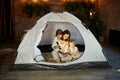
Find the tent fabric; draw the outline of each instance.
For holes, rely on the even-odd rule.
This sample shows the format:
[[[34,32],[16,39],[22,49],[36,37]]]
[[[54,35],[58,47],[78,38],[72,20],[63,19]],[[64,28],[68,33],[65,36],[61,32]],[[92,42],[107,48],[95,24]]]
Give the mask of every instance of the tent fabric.
[[[65,22],[47,22],[47,26],[44,30],[42,36],[42,38],[40,42],[40,45],[45,45],[54,43],[53,42],[53,40],[55,36],[57,28],[58,29],[60,29],[64,31],[65,30],[69,30],[71,34],[71,39],[75,39],[77,45],[78,44],[84,45],[84,41],[80,33],[77,28],[73,25],[69,23]]]
[[[18,51],[18,53],[17,57],[15,61],[15,64],[33,64],[31,63],[36,64],[49,65],[64,66],[65,66],[73,64],[88,62],[107,62],[107,61],[102,51],[103,50],[101,46],[94,36],[93,35],[89,29],[87,29],[84,27],[79,19],[73,15],[67,12],[59,13],[58,13],[51,12],[47,14],[38,20],[35,26],[30,30],[29,30],[20,44],[17,51]],[[76,28],[80,33],[84,41],[85,49],[84,54],[78,59],[74,61],[66,63],[55,63],[45,62],[39,61],[41,62],[35,62],[34,59],[37,55],[40,55],[40,60],[43,60],[43,55],[42,57],[41,52],[37,47],[40,43],[41,39],[42,41],[43,32],[46,27],[48,22],[64,22],[69,23],[75,26],[72,27],[76,27]],[[69,26],[68,27],[69,29]]]

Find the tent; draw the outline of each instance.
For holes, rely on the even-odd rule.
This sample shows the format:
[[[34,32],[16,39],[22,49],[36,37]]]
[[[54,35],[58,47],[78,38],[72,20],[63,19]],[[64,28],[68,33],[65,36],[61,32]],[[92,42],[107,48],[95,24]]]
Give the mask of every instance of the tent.
[[[17,57],[15,61],[15,67],[19,68],[28,67],[29,64],[33,70],[33,67],[49,69],[56,69],[61,68],[59,69],[77,68],[87,66],[92,66],[97,63],[101,65],[101,63],[106,64],[107,62],[107,60],[103,53],[103,49],[99,43],[93,35],[90,30],[85,28],[79,19],[73,15],[67,12],[59,13],[49,12],[51,13],[46,14],[46,15],[39,19],[32,29],[29,30],[20,44],[17,51],[18,51]],[[71,37],[75,39],[77,44],[82,45],[84,45],[83,54],[80,58],[74,61],[73,61],[66,63],[56,63],[41,61],[45,58],[42,55],[43,46],[42,49],[39,49],[38,46],[43,45],[52,44],[52,41],[55,35],[55,30],[59,28],[60,28],[63,30],[67,29],[70,30],[71,34]],[[36,56],[39,56],[39,60],[38,62],[34,60]],[[25,66],[20,66],[20,65],[24,65]]]

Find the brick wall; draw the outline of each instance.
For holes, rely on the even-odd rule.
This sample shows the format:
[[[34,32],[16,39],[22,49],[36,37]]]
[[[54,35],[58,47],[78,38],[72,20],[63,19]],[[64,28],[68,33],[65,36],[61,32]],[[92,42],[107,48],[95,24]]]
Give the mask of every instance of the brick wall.
[[[98,13],[102,21],[106,22],[104,23],[108,25],[108,29],[105,34],[105,39],[106,37],[105,41],[108,42],[108,38],[109,34],[108,33],[109,29],[113,29],[118,30],[120,27],[120,9],[119,4],[120,6],[120,0],[96,0],[96,1],[95,5],[96,3]],[[24,33],[25,33],[25,30],[28,29],[32,28],[35,25],[36,21],[41,17],[37,16],[33,16],[32,18],[28,18],[25,14],[23,14],[22,10],[23,2],[27,0],[14,0],[14,11],[15,19],[14,23],[15,21],[16,36],[16,40],[18,40],[19,41]],[[60,1],[62,0],[48,0],[51,2],[49,2],[51,6],[51,11],[60,11],[58,12],[64,11],[64,8],[62,4],[64,4]],[[30,1],[32,0],[28,0],[26,1]]]
[[[119,8],[120,4],[120,0],[99,0],[99,6],[98,4],[99,9],[99,13],[100,17],[109,27],[109,29],[113,29],[118,30],[120,26],[120,6]]]
[[[120,0],[98,0],[97,4],[98,2],[98,12],[101,19],[101,20],[105,22],[105,24],[109,25],[108,26],[108,31],[107,29],[105,36],[106,34],[106,40],[105,38],[106,43],[108,43],[109,33],[109,31],[110,29],[115,30],[119,30],[120,28],[120,6],[119,8],[120,4]]]
[[[28,2],[33,0],[14,0],[14,13],[15,21],[14,21],[16,33],[16,41],[20,41],[21,40],[23,36],[26,31],[27,30],[33,27],[36,23],[36,21],[41,17],[34,15],[31,17],[33,18],[29,18],[24,14],[23,14],[22,10],[23,10],[22,6],[23,8],[25,1]],[[51,6],[51,11],[57,12],[56,11],[58,12],[59,10],[59,12],[63,11],[63,6],[61,2],[61,0],[50,0],[49,2]],[[41,0],[40,0],[38,1],[43,1]]]
[[[25,31],[31,28],[35,25],[36,21],[41,17],[35,16],[31,17],[33,18],[28,18],[27,15],[24,14],[22,10],[24,9],[22,8],[24,4],[24,0],[15,0],[14,3],[14,8],[15,22],[14,20],[15,24],[16,36],[16,41],[20,41],[22,38],[24,34],[25,33],[27,32]],[[27,0],[29,1],[31,0]]]

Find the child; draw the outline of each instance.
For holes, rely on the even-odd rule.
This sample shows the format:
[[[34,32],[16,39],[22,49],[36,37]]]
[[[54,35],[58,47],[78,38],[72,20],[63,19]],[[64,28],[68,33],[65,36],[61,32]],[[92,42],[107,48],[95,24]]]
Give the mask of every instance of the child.
[[[53,49],[57,49],[60,48],[59,44],[61,43],[59,42],[62,36],[63,31],[61,29],[57,29],[56,33],[55,37],[56,36],[53,41],[52,46]]]
[[[58,53],[59,48],[60,50],[60,40],[62,36],[63,31],[61,29],[57,29],[56,33],[55,37],[56,36],[53,41],[52,48],[53,48],[52,55],[54,59],[57,63],[60,63],[60,59]]]
[[[80,53],[78,49],[75,45],[75,40],[70,40],[69,43],[69,51],[72,57],[72,60],[75,60],[79,58],[80,57]]]

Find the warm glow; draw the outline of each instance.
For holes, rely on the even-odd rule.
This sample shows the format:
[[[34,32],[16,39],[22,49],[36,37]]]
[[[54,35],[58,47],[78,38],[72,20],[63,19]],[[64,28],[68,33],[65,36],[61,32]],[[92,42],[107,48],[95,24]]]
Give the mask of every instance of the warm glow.
[[[25,3],[27,1],[25,0],[21,0],[21,2]]]
[[[74,2],[76,0],[70,0],[68,1]]]
[[[90,12],[90,16],[92,16],[92,12]]]
[[[66,2],[66,0],[62,0],[60,1]]]
[[[48,0],[41,0],[44,2],[48,2]]]
[[[92,3],[95,3],[95,0],[88,0]]]
[[[32,2],[37,3],[39,1],[37,0],[32,0]]]
[[[89,16],[94,16],[96,12],[92,9],[91,9],[89,14],[91,15]]]
[[[72,2],[79,1],[79,2],[83,0],[62,0],[60,1],[67,2]],[[84,0],[82,1],[88,2],[95,3],[95,0]]]
[[[77,0],[61,0],[64,2],[75,2]]]

